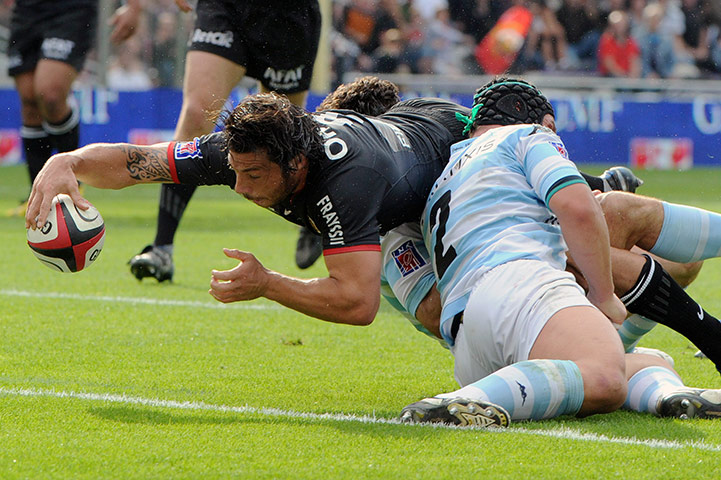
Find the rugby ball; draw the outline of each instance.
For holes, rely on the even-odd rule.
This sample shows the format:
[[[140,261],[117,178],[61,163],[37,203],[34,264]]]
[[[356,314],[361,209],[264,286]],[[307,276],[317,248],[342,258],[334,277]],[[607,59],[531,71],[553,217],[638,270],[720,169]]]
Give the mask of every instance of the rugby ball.
[[[63,194],[59,194],[53,200],[51,210],[46,222],[42,228],[27,229],[27,242],[35,256],[45,265],[54,270],[62,272],[75,272],[80,271],[92,264],[97,258],[103,247],[105,235],[105,229],[104,222],[98,210],[92,206],[86,211],[76,208],[70,196]]]

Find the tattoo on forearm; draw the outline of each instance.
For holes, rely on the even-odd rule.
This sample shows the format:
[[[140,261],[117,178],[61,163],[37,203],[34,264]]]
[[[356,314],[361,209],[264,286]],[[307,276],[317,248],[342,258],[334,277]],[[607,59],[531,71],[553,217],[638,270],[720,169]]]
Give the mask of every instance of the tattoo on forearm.
[[[126,162],[126,166],[130,176],[137,180],[144,181],[163,182],[172,181],[172,179],[166,154],[147,147],[123,146],[122,148],[125,152],[127,157]]]

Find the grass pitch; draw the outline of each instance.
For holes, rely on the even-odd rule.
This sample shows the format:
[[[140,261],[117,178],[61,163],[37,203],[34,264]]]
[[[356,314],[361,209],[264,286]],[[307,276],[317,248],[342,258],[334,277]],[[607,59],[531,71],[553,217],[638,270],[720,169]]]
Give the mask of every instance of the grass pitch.
[[[504,433],[394,424],[402,407],[420,398],[455,389],[451,355],[417,332],[385,304],[371,327],[334,326],[296,313],[264,300],[222,306],[207,294],[211,268],[230,269],[235,263],[222,255],[223,246],[252,251],[268,268],[303,277],[325,275],[322,261],[307,272],[298,270],[292,262],[297,228],[222,188],[200,187],[186,213],[176,240],[176,276],[173,285],[133,279],[125,262],[153,239],[159,186],[140,186],[120,191],[86,190],[86,197],[98,207],[106,220],[106,245],[98,261],[86,271],[75,274],[57,274],[39,263],[26,245],[23,219],[0,217],[0,478],[465,478],[604,479],[615,477],[638,479],[717,479],[721,474],[721,421],[680,421],[627,412],[517,424]],[[721,171],[700,169],[687,172],[640,172],[646,183],[639,192],[721,212]],[[695,347],[673,332],[659,325],[641,344],[666,349],[675,359],[678,370],[688,385],[721,388],[721,380],[710,362],[694,358]],[[710,260],[689,290],[711,314],[721,315],[721,260]],[[28,189],[24,167],[0,168],[0,215],[15,205]]]

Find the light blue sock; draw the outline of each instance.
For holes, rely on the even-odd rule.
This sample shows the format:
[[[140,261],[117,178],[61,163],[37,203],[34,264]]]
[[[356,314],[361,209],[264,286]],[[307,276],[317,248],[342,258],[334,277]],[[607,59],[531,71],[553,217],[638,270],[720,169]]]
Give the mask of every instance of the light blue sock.
[[[583,381],[580,371],[574,362],[558,360],[527,360],[507,366],[484,378],[454,392],[438,395],[438,397],[459,397],[491,402],[504,408],[514,421],[531,419],[535,420],[551,418],[566,414],[573,415],[579,411],[584,400]]]
[[[657,323],[639,315],[635,314],[629,316],[618,329],[619,337],[620,335],[626,354],[633,350],[642,337],[657,325]]]
[[[657,240],[650,252],[663,258],[677,262],[686,263],[721,256],[721,215],[716,213],[694,207],[662,202],[664,211],[664,219],[661,231]]]
[[[669,369],[657,366],[651,366],[640,370],[631,377],[628,382],[628,392],[626,400],[622,408],[638,412],[645,412],[654,414],[658,414],[658,402],[661,397],[678,389],[684,386],[680,378],[673,372]]]

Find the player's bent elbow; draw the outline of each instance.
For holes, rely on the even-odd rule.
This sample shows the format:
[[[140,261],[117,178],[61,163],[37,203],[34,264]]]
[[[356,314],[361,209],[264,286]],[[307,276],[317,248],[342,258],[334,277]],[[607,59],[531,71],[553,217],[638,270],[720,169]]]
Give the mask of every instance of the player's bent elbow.
[[[358,317],[357,321],[353,324],[359,326],[368,326],[372,323],[375,318],[375,314],[371,316],[366,316]]]
[[[371,324],[374,320],[376,316],[377,312],[377,308],[375,309],[364,309],[364,311],[360,312],[356,315],[355,320],[356,320],[354,324],[360,326],[367,326]]]
[[[343,322],[346,323],[359,326],[368,326],[373,322],[377,313],[379,306],[379,301],[374,302],[366,300],[363,300],[344,310],[342,317]]]

